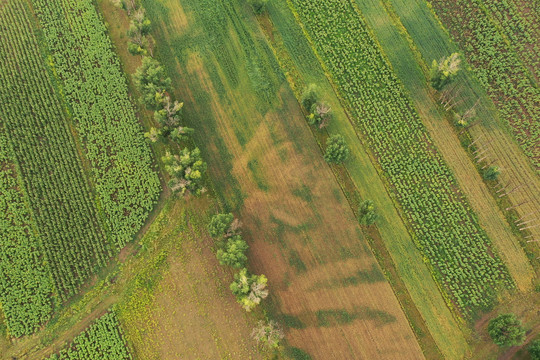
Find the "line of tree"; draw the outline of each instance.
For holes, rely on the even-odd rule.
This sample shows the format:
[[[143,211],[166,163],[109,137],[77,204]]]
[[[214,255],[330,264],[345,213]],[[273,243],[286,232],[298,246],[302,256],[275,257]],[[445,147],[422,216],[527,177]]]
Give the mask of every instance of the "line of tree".
[[[258,275],[250,274],[246,268],[247,260],[246,253],[249,247],[241,235],[241,224],[239,220],[234,218],[233,214],[229,213],[221,213],[213,216],[208,226],[209,234],[216,240],[217,248],[216,256],[220,264],[226,266],[230,266],[236,269],[241,269],[234,276],[234,281],[230,284],[230,289],[244,309],[249,312],[255,308],[262,300],[268,296],[267,279],[264,275]]]
[[[141,94],[140,101],[148,110],[154,111],[154,119],[159,127],[152,127],[143,135],[153,143],[160,141],[166,145],[169,145],[169,140],[180,145],[187,143],[195,130],[181,124],[183,103],[173,99],[171,95],[171,86],[172,80],[167,76],[163,67],[153,56],[154,41],[150,33],[151,29],[151,22],[146,16],[144,9],[134,0],[111,0],[114,5],[125,10],[130,18],[130,26],[127,33],[129,40],[128,49],[131,54],[143,56],[141,65],[132,76],[136,87]],[[168,184],[172,191],[184,195],[193,194],[198,196],[206,191],[203,185],[203,176],[208,166],[202,159],[199,148],[190,151],[187,147],[175,154],[173,148],[169,146],[166,153],[161,159],[167,172],[171,177]]]

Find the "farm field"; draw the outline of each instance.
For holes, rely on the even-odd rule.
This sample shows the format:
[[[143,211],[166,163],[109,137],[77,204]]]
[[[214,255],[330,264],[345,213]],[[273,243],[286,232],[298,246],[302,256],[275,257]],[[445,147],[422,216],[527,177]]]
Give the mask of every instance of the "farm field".
[[[377,223],[377,227],[398,271],[399,278],[403,280],[406,290],[410,295],[409,306],[416,307],[420,315],[420,323],[425,321],[428,329],[423,335],[427,338],[432,337],[436,345],[427,340],[424,352],[429,348],[438,348],[447,358],[462,358],[469,348],[462,330],[445,303],[436,284],[432,279],[428,268],[423,261],[418,261],[420,255],[376,170],[358,138],[348,118],[349,114],[339,104],[339,100],[335,95],[307,41],[304,37],[285,1],[276,1],[267,9],[273,27],[267,31],[271,32],[272,44],[285,72],[288,72],[291,85],[299,93],[307,83],[316,83],[320,86],[325,98],[332,106],[334,113],[334,121],[328,125],[328,132],[344,134],[351,149],[351,158],[345,166],[361,197],[373,199],[378,205],[381,216]],[[408,314],[410,322],[412,314]]]
[[[182,83],[179,97],[185,100],[187,113],[201,115],[201,120],[192,119],[194,125],[200,123],[199,132],[208,145],[210,171],[217,171],[215,187],[227,207],[238,212],[253,242],[250,249],[253,267],[266,275],[275,287],[277,307],[282,312],[299,321],[298,329],[292,329],[287,342],[317,357],[332,346],[339,348],[342,356],[350,356],[361,347],[366,354],[381,354],[377,344],[367,341],[368,336],[352,338],[333,323],[334,313],[345,312],[347,326],[357,326],[362,333],[402,327],[406,322],[389,286],[383,281],[346,287],[322,285],[342,276],[348,271],[366,271],[377,266],[337,184],[317,179],[332,176],[328,167],[323,163],[318,149],[280,72],[271,70],[276,66],[268,48],[262,47],[255,36],[247,36],[252,29],[243,24],[244,30],[237,30],[232,42],[224,43],[219,34],[232,25],[241,26],[236,11],[246,10],[239,6],[204,3],[186,2],[181,8],[176,2],[165,2],[165,9],[145,3],[150,18],[161,25],[156,36],[161,48],[169,51],[157,56],[176,72],[169,72],[174,82]],[[183,45],[182,40],[203,44],[207,43],[206,37],[192,38],[203,32],[199,28],[202,24],[214,40],[210,48]],[[412,355],[420,350],[411,332],[400,340]],[[182,24],[192,35],[178,35],[169,23]],[[322,302],[334,297],[342,300],[339,308],[325,307]],[[200,104],[206,93],[217,99],[224,97],[219,103]],[[210,21],[210,14],[226,12],[236,15]],[[334,248],[323,251],[325,238],[334,238]],[[380,291],[386,301],[375,306],[373,295]],[[214,46],[222,54],[232,54],[227,57],[215,55]],[[368,326],[379,321],[381,330]],[[358,290],[364,294],[361,299],[354,295]],[[327,340],[318,342],[313,333]],[[239,96],[243,92],[259,96]],[[280,121],[291,116],[294,121]],[[329,229],[320,224],[333,224]],[[269,105],[276,110],[268,111]],[[190,18],[188,14],[199,16]]]
[[[389,59],[396,73],[400,78],[408,91],[422,120],[442,155],[454,173],[460,186],[484,228],[506,264],[519,289],[525,291],[532,289],[532,280],[535,275],[529,261],[518,240],[512,233],[510,227],[503,214],[497,209],[497,205],[483,182],[480,174],[476,175],[476,170],[473,162],[469,161],[468,157],[450,123],[445,120],[444,113],[439,109],[435,100],[431,94],[427,79],[422,73],[414,58],[413,53],[409,50],[407,41],[399,35],[397,28],[387,14],[382,3],[376,0],[372,1],[357,2],[362,14],[368,21]]]
[[[535,359],[534,346],[540,347],[540,251],[538,147],[539,12],[535,5],[521,0],[0,0],[0,359],[297,359]]]
[[[516,10],[517,6],[513,1],[456,1],[437,0],[432,2],[433,8],[441,20],[448,28],[453,38],[457,42],[472,66],[477,77],[499,109],[502,116],[525,153],[530,159],[538,175],[540,164],[540,109],[538,105],[540,100],[537,75],[538,52],[533,51],[538,48],[538,39],[530,34],[535,29],[524,25],[523,20]],[[511,18],[520,25],[501,20],[510,16],[510,9],[515,10]],[[521,35],[519,39],[515,37],[516,33]],[[529,44],[526,51],[525,44]],[[500,11],[500,16],[495,15]]]
[[[476,101],[480,100],[480,105],[476,107],[477,121],[474,126],[468,130],[472,139],[477,141],[488,149],[486,162],[498,164],[503,170],[499,182],[507,187],[507,197],[519,215],[514,220],[524,217],[526,221],[534,220],[533,214],[540,210],[540,184],[537,174],[531,169],[517,144],[512,140],[511,135],[506,129],[501,116],[483,88],[471,71],[465,68],[457,80],[460,84],[460,91],[456,107],[461,112],[465,112],[473,106]],[[458,50],[447,34],[440,26],[432,12],[423,1],[409,0],[393,0],[391,8],[399,18],[413,42],[423,62],[428,65],[431,60],[440,58],[447,54]],[[527,229],[525,236],[532,235],[532,239],[540,236],[540,229],[535,227]],[[538,244],[532,243],[527,245],[530,251],[538,251]],[[430,37],[426,37],[424,28],[429,30]]]

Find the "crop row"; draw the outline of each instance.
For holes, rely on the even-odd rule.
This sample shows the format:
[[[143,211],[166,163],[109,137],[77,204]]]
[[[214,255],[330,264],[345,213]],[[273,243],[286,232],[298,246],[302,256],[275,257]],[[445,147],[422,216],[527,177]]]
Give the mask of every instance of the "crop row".
[[[527,18],[526,13],[532,13],[532,11],[525,11],[525,13],[521,13],[519,8],[513,0],[483,0],[482,5],[486,10],[486,14],[490,15],[492,19],[497,21],[502,31],[509,41],[512,46],[521,57],[522,61],[538,80],[540,80],[540,43],[537,38],[540,34],[540,23],[532,16]]]
[[[25,201],[24,193],[20,185],[15,163],[15,158],[3,128],[0,123],[0,240],[0,292],[0,303],[5,316],[9,334],[15,337],[32,334],[42,324],[49,319],[52,311],[52,305],[51,301],[52,287],[48,270],[43,264],[41,248],[29,207]],[[0,11],[0,21],[5,20],[2,13],[5,9]]]
[[[34,28],[29,19],[28,10],[22,2],[10,1],[2,8],[2,24],[10,24],[0,28],[0,119],[5,130],[19,170],[39,233],[46,261],[54,280],[55,287],[62,300],[76,293],[97,266],[103,265],[110,253],[108,243],[98,221],[98,214],[85,178],[73,138],[70,133],[45,65],[37,40],[33,33]],[[27,279],[28,291],[32,291],[31,279]]]
[[[498,108],[524,152],[530,159],[536,170],[540,172],[540,90],[531,78],[530,72],[526,69],[518,55],[501,32],[505,29],[510,39],[516,41],[515,36],[510,36],[514,32],[520,32],[520,25],[503,21],[503,30],[489,17],[481,0],[432,0],[433,8],[442,21],[449,29],[454,39],[460,46],[478,78]],[[504,1],[497,0],[488,7],[492,10],[505,11],[501,5]],[[533,56],[529,56],[530,61],[536,63]],[[537,43],[537,38],[529,40]]]
[[[110,311],[98,319],[83,332],[74,338],[73,342],[66,348],[61,350],[58,354],[54,354],[47,359],[50,360],[116,360],[133,359],[127,348],[116,314],[112,311]]]
[[[334,82],[341,97],[347,102],[354,117],[356,130],[363,134],[391,185],[391,189],[399,202],[413,231],[413,238],[426,259],[436,271],[435,275],[451,295],[451,300],[465,316],[472,316],[477,311],[491,307],[494,300],[494,290],[503,287],[514,287],[513,282],[502,262],[490,249],[490,241],[482,230],[458,186],[454,177],[438,152],[422,122],[405,93],[401,84],[369,32],[364,20],[352,0],[288,0],[304,27]]]
[[[144,140],[142,129],[137,120],[134,107],[130,100],[126,81],[103,22],[91,0],[33,0],[35,12],[42,27],[51,54],[53,67],[62,87],[63,93],[92,169],[92,176],[100,206],[104,211],[108,232],[118,248],[123,247],[140,229],[156,202],[160,189],[160,183],[157,174],[153,168],[150,148]]]

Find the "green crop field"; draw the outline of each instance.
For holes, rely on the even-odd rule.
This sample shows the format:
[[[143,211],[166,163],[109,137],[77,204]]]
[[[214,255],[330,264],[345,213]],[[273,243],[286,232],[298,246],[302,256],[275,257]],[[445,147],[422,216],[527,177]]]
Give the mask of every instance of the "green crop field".
[[[538,312],[540,281],[540,182],[538,164],[540,14],[534,1],[509,0],[0,0],[0,359],[20,359],[535,359],[534,347],[540,336]]]

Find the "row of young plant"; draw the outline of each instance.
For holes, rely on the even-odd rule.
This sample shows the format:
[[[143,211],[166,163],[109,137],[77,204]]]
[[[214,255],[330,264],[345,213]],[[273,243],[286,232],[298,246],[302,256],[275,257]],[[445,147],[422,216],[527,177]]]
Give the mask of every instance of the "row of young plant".
[[[425,128],[376,42],[372,38],[364,21],[353,2],[333,0],[315,0],[308,2],[292,0],[289,3],[308,33],[315,48],[337,87],[340,95],[349,105],[354,118],[357,131],[362,132],[392,187],[392,192],[397,199],[412,230],[415,242],[435,271],[434,275],[442,284],[451,296],[451,301],[466,316],[472,316],[478,311],[490,308],[494,304],[496,289],[503,287],[512,288],[514,284],[502,262],[490,249],[490,241],[480,226],[458,186],[454,177],[436,149]]]
[[[203,185],[203,176],[208,166],[202,159],[199,148],[190,150],[186,147],[179,151],[173,150],[178,146],[189,142],[189,137],[195,130],[181,124],[183,103],[173,99],[171,93],[171,79],[165,74],[165,70],[157,60],[152,57],[154,42],[150,33],[151,27],[151,21],[146,17],[144,8],[139,5],[135,0],[111,0],[114,5],[125,10],[130,20],[130,26],[127,34],[129,39],[128,49],[132,55],[142,55],[142,63],[133,76],[135,85],[141,95],[140,102],[149,110],[154,111],[154,120],[158,127],[153,127],[143,135],[153,143],[160,141],[167,147],[167,152],[161,159],[165,169],[170,177],[168,184],[173,192],[183,195],[193,194],[197,196],[206,191]]]
[[[36,226],[31,215],[31,210],[26,201],[22,183],[16,168],[16,160],[2,125],[0,124],[0,240],[0,293],[0,302],[6,321],[8,332],[11,336],[17,337],[30,334],[36,331],[40,325],[49,320],[53,309],[51,296],[53,288],[48,271],[42,259],[42,252],[39,236],[35,231]],[[7,21],[3,13],[10,5],[6,4],[0,12],[0,21]]]
[[[11,335],[18,336],[31,333],[49,316],[44,313],[51,309],[51,299],[48,294],[53,291],[63,300],[76,293],[97,266],[103,265],[110,254],[110,248],[98,219],[98,212],[91,198],[91,194],[83,172],[74,141],[69,131],[59,100],[56,95],[34,32],[35,28],[30,19],[30,11],[24,3],[9,0],[2,8],[2,24],[10,24],[0,28],[0,117],[9,142],[14,164],[13,175],[17,169],[20,184],[25,184],[19,190],[27,193],[27,203],[32,210],[30,216],[34,219],[37,229],[24,224],[20,231],[27,234],[29,243],[19,243],[16,238],[7,237],[13,247],[5,254],[10,257],[9,251],[16,251],[12,254],[14,261],[17,252],[30,248],[35,250],[24,256],[33,256],[35,261],[28,264],[19,264],[27,271],[26,275],[16,272],[15,267],[8,272],[5,281],[16,287],[9,290],[21,297],[12,304],[1,302],[7,316]],[[44,275],[36,275],[27,268],[34,263],[37,271],[44,266],[51,272],[46,278],[54,280],[54,287],[49,284]],[[10,311],[12,306],[20,307],[21,312],[17,315]],[[39,316],[29,314],[25,309],[36,308]],[[37,253],[36,242],[39,237],[41,254]],[[20,326],[16,326],[13,316],[17,318]],[[35,281],[44,281],[41,286]]]
[[[58,353],[50,356],[47,360],[131,360],[133,358],[128,349],[118,320],[114,310],[110,310],[98,319],[83,332],[74,338],[72,342]]]
[[[64,98],[91,167],[93,181],[97,195],[97,201],[103,213],[109,235],[118,249],[130,241],[143,225],[149,213],[156,203],[160,190],[159,177],[153,168],[151,151],[144,139],[142,129],[135,114],[135,109],[129,98],[127,84],[118,58],[114,51],[104,23],[91,0],[32,0],[37,17],[43,30],[46,42],[51,53],[50,62],[61,85]]]
[[[256,275],[249,272],[246,267],[248,259],[246,253],[249,247],[243,238],[241,232],[241,222],[237,219],[235,219],[232,213],[221,213],[213,216],[208,226],[209,233],[216,242],[217,248],[216,256],[220,264],[224,266],[229,266],[237,270],[234,276],[234,280],[230,285],[230,289],[235,296],[238,302],[246,311],[250,312],[268,296],[267,279],[264,275]],[[252,337],[259,342],[271,349],[278,349],[280,340],[284,337],[283,332],[279,325],[274,320],[264,321],[261,320],[253,330]]]
[[[540,33],[540,24],[532,11],[529,11],[527,4],[523,2],[517,3],[513,0],[483,0],[482,4],[490,18],[497,21],[503,33],[508,39],[511,45],[519,55],[525,66],[531,71],[538,81],[540,78],[540,44],[538,40]]]
[[[519,30],[526,25],[517,21],[518,17],[512,17],[512,21],[508,20],[508,11],[513,8],[510,4],[502,0],[491,1],[471,0],[431,0],[433,8],[442,21],[449,29],[454,40],[459,44],[474,72],[498,108],[524,152],[530,159],[536,170],[540,170],[540,94],[540,90],[521,60],[527,63],[532,62],[533,68],[537,69],[538,57],[529,53],[533,49],[538,47],[537,41],[524,31]],[[523,46],[528,48],[520,59],[513,46],[520,47],[521,40],[516,37],[516,33],[525,37]],[[501,22],[500,26],[487,14],[486,5]],[[507,14],[497,15],[499,11]],[[538,69],[534,72],[538,77]],[[510,44],[504,34],[510,39]],[[529,40],[536,45],[530,45]]]

